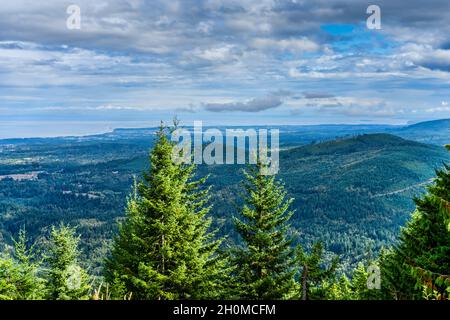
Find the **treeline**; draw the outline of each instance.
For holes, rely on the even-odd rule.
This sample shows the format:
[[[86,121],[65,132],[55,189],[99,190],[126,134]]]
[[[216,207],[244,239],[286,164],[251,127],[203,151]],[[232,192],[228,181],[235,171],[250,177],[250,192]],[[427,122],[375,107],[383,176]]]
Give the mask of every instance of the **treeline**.
[[[283,183],[275,177],[261,174],[262,164],[244,170],[242,203],[233,219],[233,225],[240,238],[240,245],[230,245],[212,226],[210,188],[205,186],[207,177],[197,178],[195,165],[178,164],[171,161],[175,146],[167,137],[171,129],[161,127],[154,147],[150,155],[150,168],[141,181],[135,184],[127,203],[126,218],[121,224],[110,253],[105,257],[103,277],[93,277],[80,265],[79,237],[73,228],[63,225],[51,228],[50,234],[34,244],[29,243],[23,229],[11,248],[0,257],[0,299],[120,299],[315,299],[356,300],[365,299],[449,299],[450,288],[450,166],[446,165],[443,170],[437,172],[437,177],[426,196],[415,200],[417,207],[409,222],[401,232],[397,245],[382,251],[376,260],[362,262],[348,275],[338,275],[339,257],[335,257],[331,262],[325,263],[323,245],[318,241],[308,253],[298,243],[290,229],[290,219],[294,214],[291,204],[295,200],[288,198]]]

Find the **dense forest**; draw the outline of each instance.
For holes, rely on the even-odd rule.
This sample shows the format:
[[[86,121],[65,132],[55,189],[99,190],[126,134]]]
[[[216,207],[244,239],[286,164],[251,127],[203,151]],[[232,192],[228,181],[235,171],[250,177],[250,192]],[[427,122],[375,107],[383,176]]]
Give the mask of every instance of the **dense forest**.
[[[146,169],[142,179],[136,178],[125,209],[126,215],[122,218],[119,203],[127,196],[118,185],[133,182],[113,170],[109,177],[100,176],[102,171],[83,170],[82,174],[107,184],[113,198],[96,193],[85,183],[80,183],[79,164],[65,164],[64,173],[70,180],[57,182],[63,193],[57,200],[48,201],[56,182],[40,164],[34,170],[47,177],[32,184],[27,181],[18,181],[28,188],[34,185],[36,197],[30,202],[41,211],[43,205],[48,214],[44,217],[25,209],[21,220],[12,210],[23,208],[20,203],[2,203],[2,224],[16,218],[15,223],[7,223],[14,242],[5,246],[0,259],[0,299],[120,299],[321,299],[344,300],[381,299],[448,299],[450,292],[450,167],[446,164],[427,185],[427,193],[414,199],[415,208],[401,214],[391,199],[401,190],[412,187],[407,180],[395,179],[400,175],[417,179],[430,178],[426,162],[439,163],[441,149],[401,139],[387,134],[366,135],[299,147],[290,147],[281,156],[285,164],[278,176],[265,176],[260,172],[264,164],[249,167],[220,169],[172,163],[174,144],[167,138],[168,128],[158,130],[149,161],[143,163],[141,154],[133,162],[111,158],[121,169],[139,166]],[[97,215],[111,206],[110,199],[115,199],[116,211],[113,216],[119,228],[102,221],[101,215],[94,220],[86,219],[85,212],[91,210]],[[112,243],[102,246],[84,244],[80,250],[81,238],[93,237],[99,231],[116,234]],[[6,188],[18,182],[12,176],[2,180],[2,197],[12,196],[17,189]],[[95,250],[98,263],[92,270],[83,263],[84,251]],[[302,212],[308,212],[306,197],[328,204],[309,216]],[[105,166],[111,171],[111,162],[86,163],[89,169]],[[356,180],[363,170],[372,170],[370,181]],[[296,184],[290,180],[299,167],[303,168]],[[84,210],[64,210],[75,202]],[[340,174],[329,175],[330,167],[343,170]],[[312,188],[307,184],[315,179],[322,182]],[[376,210],[390,212],[390,221]],[[33,239],[28,238],[29,225],[36,225],[32,231]],[[60,224],[62,215],[72,224]],[[407,222],[399,233],[395,226]],[[409,162],[405,155],[415,155],[414,161]],[[316,229],[307,229],[314,218]],[[352,166],[352,174],[347,175],[346,166]],[[227,182],[220,178],[219,171],[227,176]],[[388,171],[380,175],[379,164]],[[344,194],[354,188],[351,199]],[[386,176],[392,181],[386,190]],[[104,147],[115,148],[114,144],[105,143]],[[143,144],[126,148],[142,148]],[[403,185],[396,185],[394,181],[402,181]],[[69,188],[78,184],[77,191]]]

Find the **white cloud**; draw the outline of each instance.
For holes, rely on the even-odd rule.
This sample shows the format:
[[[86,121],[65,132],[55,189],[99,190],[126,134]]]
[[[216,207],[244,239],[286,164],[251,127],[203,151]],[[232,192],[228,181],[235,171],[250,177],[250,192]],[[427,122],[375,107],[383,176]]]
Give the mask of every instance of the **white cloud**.
[[[385,100],[378,98],[360,98],[344,96],[324,96],[317,95],[311,96],[307,95],[305,99],[295,100],[290,100],[287,104],[291,109],[294,114],[306,112],[313,110],[320,112],[318,113],[337,114],[351,116],[389,117],[394,115],[404,113],[403,109],[395,108],[386,104]]]
[[[238,56],[238,53],[235,46],[231,45],[224,45],[216,47],[205,49],[196,49],[188,54],[204,60],[208,60],[208,61],[221,63],[226,62],[230,62],[236,60]]]
[[[246,112],[258,112],[276,108],[282,105],[285,96],[289,95],[291,94],[287,92],[279,91],[268,95],[263,97],[255,98],[242,102],[209,103],[205,103],[202,105],[205,110],[213,112],[233,112],[237,111]]]
[[[131,107],[127,106],[115,105],[107,104],[109,105],[101,105],[94,108],[94,109],[99,110],[135,110],[140,108]]]
[[[319,50],[320,46],[315,42],[304,37],[299,39],[294,38],[284,39],[279,40],[267,38],[257,38],[252,40],[251,47],[264,50],[287,51],[295,53],[310,52],[314,52]]]
[[[427,44],[408,43],[400,48],[399,58],[406,62],[409,61],[413,64],[422,66],[426,67],[430,69],[437,69],[450,70],[450,50],[446,49],[437,49]]]
[[[437,107],[425,109],[425,112],[429,113],[442,112],[450,112],[450,107],[448,106],[443,106],[441,107]]]

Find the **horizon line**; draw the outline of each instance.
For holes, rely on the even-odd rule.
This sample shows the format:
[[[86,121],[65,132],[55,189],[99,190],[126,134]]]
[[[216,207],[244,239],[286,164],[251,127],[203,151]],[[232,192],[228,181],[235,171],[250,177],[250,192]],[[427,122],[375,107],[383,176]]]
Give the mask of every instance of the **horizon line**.
[[[406,127],[422,123],[437,121],[450,120],[450,118],[439,118],[437,119],[421,121],[411,123],[401,124],[371,123],[331,123],[309,124],[239,124],[235,125],[229,124],[214,125],[208,124],[202,126],[206,128],[214,127],[219,128],[228,126],[233,128],[238,127],[271,127],[275,126],[284,127],[308,127],[331,126],[374,126],[397,127]],[[21,137],[10,137],[0,138],[0,141],[11,140],[40,139],[62,139],[91,137],[109,134],[111,134],[119,130],[145,130],[158,129],[158,126],[138,126],[134,127],[119,127],[109,128],[106,130],[98,132],[74,134],[60,135],[27,136]],[[180,125],[180,127],[185,127],[189,128],[194,126],[192,125]],[[118,122],[122,122],[120,121],[108,121],[105,123]],[[60,121],[63,122],[75,122],[73,121]],[[88,121],[91,122],[102,122],[100,121]],[[78,123],[80,121],[74,121]]]

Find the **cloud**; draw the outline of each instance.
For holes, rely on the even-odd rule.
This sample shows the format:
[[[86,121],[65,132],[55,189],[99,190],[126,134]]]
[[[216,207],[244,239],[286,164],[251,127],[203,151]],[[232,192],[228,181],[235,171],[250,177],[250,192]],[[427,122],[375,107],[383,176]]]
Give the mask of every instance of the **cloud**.
[[[176,64],[184,69],[189,69],[193,70],[202,68],[206,67],[210,67],[226,65],[230,65],[239,62],[242,55],[242,51],[237,47],[233,45],[225,44],[221,44],[214,47],[205,48],[203,49],[199,48],[183,53],[180,59]]]
[[[388,117],[404,113],[404,110],[399,108],[395,108],[387,104],[383,99],[375,98],[361,98],[341,96],[334,96],[323,94],[315,94],[306,96],[303,100],[296,100],[287,104],[291,109],[293,114],[301,114],[308,111],[314,110],[320,113],[329,114],[344,115],[354,117],[364,116],[379,117]]]
[[[111,85],[129,86],[133,84],[139,85],[139,83],[150,81],[159,81],[164,77],[169,78],[173,70],[168,70],[169,65],[161,62],[132,59],[128,55],[108,54],[84,49],[68,47],[64,45],[58,46],[46,46],[34,43],[28,42],[0,41],[0,71],[5,75],[0,78],[0,85],[15,87],[82,86],[91,87],[92,85],[99,86],[106,84]],[[164,76],[160,74],[164,69]]]
[[[438,107],[425,109],[425,112],[430,113],[442,112],[446,112],[446,113],[450,112],[450,107],[448,106],[441,106],[443,107]]]
[[[428,52],[418,59],[417,62],[423,66],[431,69],[435,69],[447,71],[450,71],[450,50],[436,49],[438,50],[432,50]]]
[[[305,99],[316,99],[331,98],[335,96],[332,94],[327,93],[323,92],[304,92],[303,95]]]
[[[177,112],[184,113],[196,113],[198,110],[198,108],[192,104],[188,105],[190,106],[184,107],[178,107],[174,110]]]
[[[428,44],[407,43],[400,47],[400,51],[396,57],[396,58],[401,59],[406,63],[423,67],[433,70],[437,70],[450,71],[450,49],[446,49],[434,48]]]
[[[164,1],[121,0],[101,1],[76,0],[81,9],[82,21],[81,30],[67,30],[66,25],[66,3],[58,0],[49,0],[44,3],[25,1],[5,1],[0,12],[0,93],[2,108],[24,112],[29,109],[61,106],[61,111],[71,107],[107,114],[111,109],[96,106],[153,110],[177,110],[186,114],[204,110],[215,113],[241,111],[254,113],[270,109],[273,115],[287,111],[279,106],[297,103],[298,110],[322,113],[345,114],[354,117],[364,113],[388,117],[402,113],[396,106],[408,105],[418,116],[429,115],[426,109],[448,99],[447,89],[450,82],[450,27],[446,0],[427,2],[412,0],[407,4],[385,0],[377,1],[382,11],[382,31],[368,31],[365,27],[367,0],[332,0],[306,1],[278,0],[185,0]],[[272,93],[260,97],[254,92],[270,92],[274,87],[298,93],[298,99],[287,94]],[[237,97],[257,97],[247,100],[232,100]],[[375,96],[384,103],[368,100]]]
[[[310,40],[305,37],[298,39],[292,38],[286,39],[282,39],[258,38],[252,40],[252,47],[258,49],[278,51],[288,51],[294,53],[313,52],[319,50],[320,46],[316,43]]]
[[[100,1],[78,0],[77,5],[81,7],[82,20],[81,31],[68,30],[65,26],[67,16],[66,11],[67,3],[56,0],[49,0],[44,4],[26,1],[3,4],[0,14],[0,38],[37,42],[48,45],[57,45],[64,43],[70,46],[82,48],[160,54],[174,54],[211,47],[224,42],[242,47],[250,46],[262,49],[307,52],[315,51],[335,37],[320,28],[331,21],[338,25],[360,25],[365,23],[367,2],[363,0],[348,1],[342,0],[319,1],[315,2],[284,0],[246,1],[200,0],[168,1],[162,0],[145,1],[137,0],[122,0]],[[393,36],[407,42],[418,42],[441,46],[450,42],[446,0],[436,0],[426,3],[419,0],[411,0],[407,5],[386,0],[377,1],[382,11],[383,33]],[[17,24],[16,17],[20,17],[21,24]]]
[[[275,93],[267,95],[268,96],[258,98],[254,98],[244,102],[213,103],[209,103],[203,104],[203,108],[208,111],[213,112],[234,112],[238,111],[245,112],[250,112],[254,113],[276,108],[283,104],[283,97],[289,93],[282,91],[280,91]]]
[[[138,108],[128,106],[114,105],[109,104],[107,105],[101,105],[94,108],[96,110],[137,110]]]

